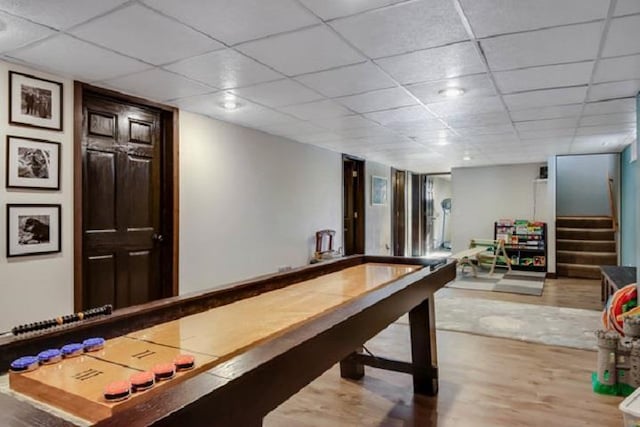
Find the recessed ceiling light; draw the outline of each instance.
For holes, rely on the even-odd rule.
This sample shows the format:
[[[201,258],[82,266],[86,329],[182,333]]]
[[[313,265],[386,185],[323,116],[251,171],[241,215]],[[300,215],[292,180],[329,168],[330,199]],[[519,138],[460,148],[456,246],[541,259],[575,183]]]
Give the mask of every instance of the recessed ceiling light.
[[[440,139],[439,141],[438,139],[437,145],[442,146],[448,145],[449,142],[445,139]]]
[[[229,101],[225,101],[222,105],[225,110],[234,110],[238,108],[239,106],[239,104],[237,102],[230,100]]]
[[[471,159],[472,158],[468,155],[465,155],[463,158],[464,161],[470,161]]]
[[[449,87],[438,92],[441,96],[448,97],[457,97],[462,95],[465,93],[464,89],[457,87]]]

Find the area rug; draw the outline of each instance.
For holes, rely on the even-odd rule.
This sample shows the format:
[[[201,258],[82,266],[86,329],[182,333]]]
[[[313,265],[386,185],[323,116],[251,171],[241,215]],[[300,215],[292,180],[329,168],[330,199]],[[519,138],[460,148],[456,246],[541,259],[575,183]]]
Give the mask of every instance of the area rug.
[[[479,271],[477,276],[474,276],[470,273],[463,273],[459,272],[455,281],[449,283],[446,287],[462,289],[504,292],[540,296],[543,292],[544,282],[546,274],[542,272],[538,272],[518,271],[514,270],[510,272],[489,274],[488,273]]]
[[[436,293],[435,303],[436,313],[436,328],[442,330],[455,331],[543,344],[590,350],[596,350],[595,330],[600,328],[600,311],[508,302],[475,298],[446,296]],[[408,323],[406,317],[399,319],[400,323]]]

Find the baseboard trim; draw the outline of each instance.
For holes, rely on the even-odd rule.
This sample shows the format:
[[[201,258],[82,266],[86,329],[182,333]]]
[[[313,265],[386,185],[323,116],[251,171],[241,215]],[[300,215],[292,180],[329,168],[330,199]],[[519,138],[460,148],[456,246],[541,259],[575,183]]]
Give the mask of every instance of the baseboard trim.
[[[545,278],[548,279],[557,279],[557,273],[555,273],[547,272]]]

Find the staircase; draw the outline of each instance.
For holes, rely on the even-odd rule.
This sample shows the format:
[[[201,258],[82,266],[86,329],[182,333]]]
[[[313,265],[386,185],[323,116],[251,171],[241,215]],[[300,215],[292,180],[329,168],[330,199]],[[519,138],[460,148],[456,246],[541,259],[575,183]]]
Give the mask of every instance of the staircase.
[[[612,217],[583,217],[565,216],[556,218],[556,239],[557,273],[560,276],[597,279],[601,278],[599,266],[604,265],[617,265],[617,258],[615,236]]]

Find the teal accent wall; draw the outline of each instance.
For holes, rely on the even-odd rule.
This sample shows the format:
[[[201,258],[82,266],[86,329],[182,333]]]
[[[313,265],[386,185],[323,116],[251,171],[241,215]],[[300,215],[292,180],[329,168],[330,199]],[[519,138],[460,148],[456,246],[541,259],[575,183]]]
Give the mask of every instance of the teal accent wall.
[[[637,244],[636,240],[637,220],[637,185],[636,181],[637,177],[638,161],[630,163],[631,155],[631,144],[625,148],[620,157],[621,196],[620,205],[621,209],[620,214],[620,237],[621,265],[626,266],[635,266],[637,259]]]

